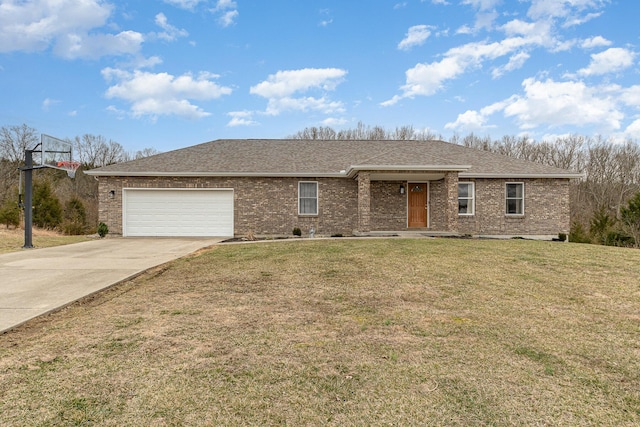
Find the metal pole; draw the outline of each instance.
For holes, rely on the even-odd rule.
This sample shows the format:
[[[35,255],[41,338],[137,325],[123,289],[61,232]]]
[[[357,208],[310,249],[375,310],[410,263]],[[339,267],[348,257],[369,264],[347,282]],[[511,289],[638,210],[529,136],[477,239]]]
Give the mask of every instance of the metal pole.
[[[24,169],[25,177],[25,189],[24,212],[25,225],[24,226],[25,236],[23,248],[33,248],[32,239],[32,218],[33,214],[32,207],[32,185],[33,163],[32,150],[25,150],[25,165]]]

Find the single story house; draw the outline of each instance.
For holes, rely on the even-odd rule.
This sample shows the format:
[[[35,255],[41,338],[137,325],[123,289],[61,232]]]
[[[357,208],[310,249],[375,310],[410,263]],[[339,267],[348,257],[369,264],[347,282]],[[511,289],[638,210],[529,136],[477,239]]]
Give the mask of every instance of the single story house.
[[[440,141],[246,139],[242,140],[217,140],[140,159],[86,171],[99,180],[99,220],[108,225],[110,234],[129,236],[200,236],[291,235],[294,228],[299,228],[306,236],[312,229],[317,236],[338,234],[353,235],[381,232],[417,231],[484,236],[513,236],[550,238],[570,231],[569,181],[582,176],[573,172]]]

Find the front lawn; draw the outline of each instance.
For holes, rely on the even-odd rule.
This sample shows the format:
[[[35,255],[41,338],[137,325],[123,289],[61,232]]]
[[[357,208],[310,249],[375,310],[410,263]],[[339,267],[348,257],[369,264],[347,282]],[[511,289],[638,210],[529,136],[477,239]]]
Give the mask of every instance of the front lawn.
[[[400,239],[306,240],[220,246],[152,270],[144,275],[0,337],[0,425],[426,425],[449,426],[492,425],[639,425],[640,415],[640,251],[590,245],[512,240]]]

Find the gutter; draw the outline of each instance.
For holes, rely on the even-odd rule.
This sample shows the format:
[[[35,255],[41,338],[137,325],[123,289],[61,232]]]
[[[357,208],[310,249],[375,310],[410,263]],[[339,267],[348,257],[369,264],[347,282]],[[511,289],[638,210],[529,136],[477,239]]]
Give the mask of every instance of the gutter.
[[[570,172],[566,173],[547,173],[549,174],[541,173],[483,173],[463,172],[458,174],[459,178],[496,178],[505,179],[511,178],[534,179],[582,179],[587,175],[583,173],[574,173]]]
[[[354,178],[361,171],[401,171],[405,172],[416,171],[422,172],[439,171],[449,172],[458,171],[458,178],[468,178],[527,179],[584,179],[586,175],[582,173],[551,173],[547,174],[541,173],[530,174],[524,173],[483,173],[465,172],[472,167],[468,165],[440,165],[418,166],[394,165],[390,166],[374,165],[356,165],[339,172],[298,172],[282,173],[260,172],[137,172],[115,171],[101,171],[95,170],[83,171],[86,175],[97,177],[103,176],[142,177],[262,177],[275,178],[280,177],[321,178]]]
[[[91,170],[82,172],[91,176],[111,176],[134,177],[303,177],[307,178],[318,177],[345,178],[344,171],[332,173],[322,172],[288,173],[243,172],[137,172],[115,171],[104,171]]]

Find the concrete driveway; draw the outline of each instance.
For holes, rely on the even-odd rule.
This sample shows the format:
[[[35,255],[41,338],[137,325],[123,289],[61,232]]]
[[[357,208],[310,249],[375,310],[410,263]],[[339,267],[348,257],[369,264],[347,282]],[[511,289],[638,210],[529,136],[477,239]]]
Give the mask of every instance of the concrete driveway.
[[[222,240],[218,238],[112,238],[49,248],[24,250],[17,252],[0,255],[0,334],[33,318],[50,312],[65,306],[77,300],[127,279],[153,267],[184,256],[206,247],[216,244]]]

